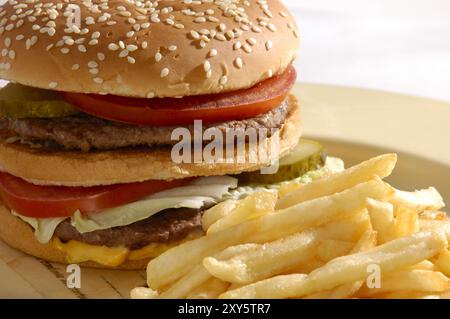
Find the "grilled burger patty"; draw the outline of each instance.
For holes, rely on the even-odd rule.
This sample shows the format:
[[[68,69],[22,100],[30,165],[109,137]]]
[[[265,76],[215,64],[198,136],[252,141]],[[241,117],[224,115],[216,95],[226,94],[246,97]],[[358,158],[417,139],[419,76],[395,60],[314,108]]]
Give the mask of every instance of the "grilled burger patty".
[[[171,135],[176,127],[171,126],[165,127],[153,127],[132,125],[100,119],[84,114],[80,116],[73,116],[54,119],[41,119],[37,118],[27,119],[0,118],[0,130],[3,136],[10,137],[18,137],[30,142],[49,142],[67,149],[86,151],[94,149],[99,150],[108,150],[129,147],[146,146],[175,145],[178,141],[171,140]],[[289,112],[289,106],[286,100],[281,106],[255,118],[237,121],[209,124],[204,124],[202,129],[216,128],[223,132],[229,129],[253,129],[268,128],[268,137],[270,137],[270,129],[281,128]],[[195,128],[191,125],[186,127],[193,133]]]
[[[151,243],[166,243],[175,242],[183,239],[194,231],[202,229],[201,224],[202,210],[188,209],[168,209],[141,221],[125,226],[118,227],[81,234],[73,227],[68,219],[59,224],[55,231],[55,235],[64,242],[74,240],[93,245],[104,245],[110,247],[124,246],[133,249],[139,249]]]

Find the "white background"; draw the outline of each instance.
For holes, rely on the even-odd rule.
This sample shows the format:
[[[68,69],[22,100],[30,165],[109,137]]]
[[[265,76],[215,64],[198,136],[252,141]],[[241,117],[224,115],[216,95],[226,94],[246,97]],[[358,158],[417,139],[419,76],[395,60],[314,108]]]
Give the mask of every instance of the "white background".
[[[301,81],[345,85],[378,89],[424,96],[450,101],[450,0],[284,0],[284,2],[295,14],[301,31],[302,39],[301,55],[297,65]]]
[[[450,0],[284,0],[285,4],[293,11],[297,18],[302,33],[302,49],[300,58],[297,63],[301,81],[345,85],[386,90],[430,97],[450,101]]]

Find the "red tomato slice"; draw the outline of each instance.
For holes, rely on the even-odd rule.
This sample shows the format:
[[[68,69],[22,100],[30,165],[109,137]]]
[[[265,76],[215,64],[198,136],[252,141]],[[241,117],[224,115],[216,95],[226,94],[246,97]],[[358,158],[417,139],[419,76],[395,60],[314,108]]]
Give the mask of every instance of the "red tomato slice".
[[[140,183],[122,184],[107,186],[87,187],[89,188],[76,187],[40,186],[34,185],[12,175],[5,173],[0,173],[0,197],[7,206],[22,215],[26,216],[39,218],[60,217],[68,217],[73,215],[75,211],[80,210],[82,214],[94,213],[101,210],[127,204],[136,201],[154,193],[173,188],[185,185],[193,180],[188,179],[169,181],[148,181]]]
[[[192,96],[181,98],[156,98],[150,99],[118,97],[120,96],[86,94],[63,92],[64,98],[82,111],[100,118],[139,125],[156,126],[164,126],[192,124],[194,120],[201,120],[205,123],[211,123],[252,118],[269,111],[281,105],[294,84],[297,76],[294,68],[290,66],[284,73],[264,81],[249,89],[212,95]]]

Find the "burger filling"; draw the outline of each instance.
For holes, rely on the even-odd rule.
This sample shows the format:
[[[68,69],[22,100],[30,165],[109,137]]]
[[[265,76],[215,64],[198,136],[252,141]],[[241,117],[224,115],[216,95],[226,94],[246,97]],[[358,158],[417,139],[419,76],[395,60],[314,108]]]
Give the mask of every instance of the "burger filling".
[[[211,206],[229,199],[238,199],[260,190],[271,191],[279,189],[287,181],[308,182],[323,175],[343,169],[342,161],[327,158],[323,147],[318,142],[303,140],[291,154],[281,159],[278,173],[263,176],[258,172],[249,172],[234,176],[218,176],[169,181],[150,181],[138,183],[91,187],[72,187],[38,186],[6,173],[0,173],[0,197],[13,215],[27,223],[33,228],[38,241],[44,244],[50,244],[66,253],[70,262],[81,262],[91,260],[110,266],[117,266],[128,258],[133,260],[153,257],[174,245],[202,234],[201,219],[203,212]],[[293,107],[288,102],[287,95],[297,76],[291,66],[284,74],[278,75],[249,89],[215,95],[180,98],[161,98],[143,99],[49,91],[11,83],[0,91],[0,136],[4,143],[20,143],[42,148],[46,151],[63,150],[90,152],[128,148],[143,148],[168,147],[178,142],[171,139],[172,132],[178,127],[186,128],[192,133],[194,120],[202,120],[203,129],[216,128],[223,132],[232,129],[265,128],[269,137],[272,130],[283,126]]]

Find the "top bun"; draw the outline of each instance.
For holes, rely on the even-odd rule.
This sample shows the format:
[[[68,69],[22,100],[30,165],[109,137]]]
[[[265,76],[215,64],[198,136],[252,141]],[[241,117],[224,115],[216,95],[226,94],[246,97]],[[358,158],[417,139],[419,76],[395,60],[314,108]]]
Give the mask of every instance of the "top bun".
[[[47,0],[9,0],[0,9],[0,77],[25,85],[61,91],[108,94],[135,97],[174,97],[192,95],[211,94],[248,88],[272,76],[283,72],[298,55],[298,31],[293,18],[283,4],[277,0],[162,0],[158,1],[118,0],[61,1]]]

